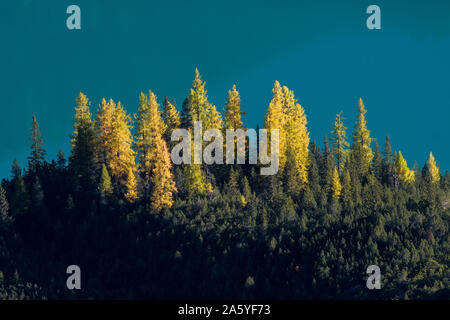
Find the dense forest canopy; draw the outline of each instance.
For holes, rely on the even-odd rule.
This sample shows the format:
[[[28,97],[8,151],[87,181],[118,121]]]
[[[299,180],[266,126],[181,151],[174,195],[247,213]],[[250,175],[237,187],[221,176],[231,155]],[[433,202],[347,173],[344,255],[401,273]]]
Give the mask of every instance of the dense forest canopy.
[[[357,121],[349,138],[343,113],[338,113],[322,146],[310,139],[305,111],[289,88],[276,81],[264,121],[264,129],[278,129],[279,136],[268,136],[278,142],[279,172],[272,176],[259,175],[260,164],[173,164],[170,153],[178,141],[171,141],[171,133],[179,127],[192,131],[194,121],[202,121],[203,129],[246,129],[242,122],[241,98],[235,85],[230,89],[222,115],[208,100],[205,84],[197,70],[192,86],[180,109],[165,96],[161,106],[154,92],[140,94],[137,114],[130,116],[120,102],[102,99],[94,116],[90,100],[82,92],[77,96],[69,159],[60,151],[55,160],[47,162],[43,139],[36,117],[32,118],[31,149],[27,168],[23,169],[14,160],[10,177],[2,181],[0,188],[0,299],[115,298],[133,299],[194,298],[261,298],[270,299],[353,298],[408,299],[449,297],[449,247],[450,175],[441,173],[432,152],[422,168],[416,163],[410,168],[400,150],[395,152],[387,135],[383,149],[370,136],[364,103],[359,99]],[[66,267],[77,264],[82,269],[82,290],[66,289]],[[382,290],[368,290],[366,285],[368,265],[377,265],[381,268]],[[248,154],[248,145],[238,145],[234,152]]]

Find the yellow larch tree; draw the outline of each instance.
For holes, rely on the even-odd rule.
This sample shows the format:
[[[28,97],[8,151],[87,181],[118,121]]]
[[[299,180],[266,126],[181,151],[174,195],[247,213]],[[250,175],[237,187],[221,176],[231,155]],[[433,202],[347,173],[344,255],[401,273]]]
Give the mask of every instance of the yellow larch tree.
[[[196,68],[195,73],[195,77],[190,92],[183,109],[183,118],[186,126],[191,132],[195,121],[200,121],[202,124],[202,130],[215,129],[221,130],[223,125],[221,116],[214,105],[208,102],[207,96],[207,92],[205,88],[205,83],[201,78],[199,71]],[[212,185],[207,180],[206,175],[200,164],[191,163],[191,164],[185,166],[183,170],[186,182],[185,185],[188,195],[192,196],[197,195],[201,195],[212,190]],[[207,145],[203,141],[202,146]],[[194,150],[194,146],[192,146],[190,150]]]
[[[236,85],[233,85],[232,89],[228,91],[227,99],[225,105],[224,113],[225,117],[224,126],[224,132],[226,135],[226,129],[230,129],[235,130],[240,129],[245,131],[247,130],[243,127],[243,123],[241,119],[241,115],[244,114],[241,110],[241,99],[238,90],[236,89]],[[241,148],[237,143],[237,137],[234,142],[235,146],[235,155],[234,159],[237,159],[236,155],[244,155],[248,151],[246,145]],[[224,144],[226,147],[226,142],[224,139]]]
[[[332,180],[331,189],[332,193],[332,197],[336,199],[340,197],[342,189],[342,184],[341,186],[340,178],[338,170],[336,166],[335,165],[333,169]]]
[[[132,148],[133,140],[131,132],[132,125],[130,116],[126,112],[120,102],[116,105],[112,99],[107,103],[103,98],[96,120],[96,128],[99,142],[97,154],[99,158],[99,162],[105,164],[108,168],[114,183],[117,185],[125,188],[124,194],[137,192],[137,186],[129,181],[131,179],[130,170],[134,172],[135,168],[135,153]],[[136,189],[133,190],[129,189],[132,187]]]
[[[358,114],[358,118],[354,129],[353,136],[353,142],[352,149],[354,164],[354,168],[358,170],[361,175],[365,175],[369,169],[374,155],[370,146],[372,139],[370,136],[370,132],[367,128],[365,116],[366,112],[364,104],[361,98],[359,100]]]
[[[439,183],[440,181],[440,172],[439,168],[436,163],[435,159],[431,151],[429,157],[427,161],[427,166],[428,170],[431,180],[432,183]]]
[[[131,166],[128,170],[128,172],[125,185],[126,189],[125,198],[131,203],[132,203],[138,198],[137,183],[135,174]]]
[[[285,134],[286,158],[292,157],[292,160],[295,165],[295,169],[298,176],[300,185],[304,187],[308,182],[309,149],[308,148],[310,140],[309,137],[309,133],[307,130],[307,120],[304,110],[294,97],[294,93],[286,87],[283,87],[285,121],[283,133]]]
[[[407,167],[407,163],[403,156],[401,152],[399,150],[399,152],[395,154],[394,163],[394,173],[396,178],[403,182],[407,183],[414,182],[415,178],[415,175],[413,170],[411,170]]]
[[[138,158],[138,169],[145,183],[148,187],[156,161],[157,156],[155,152],[156,148],[156,140],[162,137],[166,127],[162,120],[156,95],[150,90],[148,96],[142,93],[140,95],[138,112],[135,118],[136,122],[135,139],[135,148]]]
[[[267,135],[268,139],[268,149],[271,152],[276,152],[276,150],[270,150],[271,142],[272,138],[270,132],[271,129],[279,129],[279,138],[278,142],[279,148],[278,152],[279,154],[279,167],[281,171],[286,164],[285,121],[286,120],[285,113],[283,105],[285,98],[283,94],[283,90],[279,82],[275,81],[272,91],[273,92],[273,96],[269,105],[267,113],[265,117],[264,128],[268,131]]]
[[[111,100],[108,102],[103,98],[99,106],[96,117],[95,122],[95,127],[96,133],[98,140],[97,148],[96,152],[97,160],[100,164],[104,164],[109,166],[110,159],[112,155],[113,133],[112,135],[115,108],[115,104],[113,100]]]
[[[166,143],[161,136],[157,136],[155,143],[156,149],[155,148],[156,160],[151,179],[152,186],[151,203],[151,208],[152,212],[160,211],[164,208],[171,208],[173,204],[173,195],[177,190],[175,184],[173,175],[171,171],[172,165],[169,152]]]
[[[82,93],[80,93],[76,99],[77,105],[75,109],[75,120],[73,124],[74,128],[74,132],[71,136],[71,144],[72,148],[69,160],[69,166],[76,176],[83,181],[83,187],[85,188],[90,184],[92,176],[94,176],[95,170],[95,156],[97,140],[93,122],[91,118],[90,105],[91,104],[87,97]]]
[[[136,138],[135,147],[137,151],[139,162],[138,167],[144,181],[145,189],[150,191],[151,212],[159,211],[165,207],[171,207],[173,202],[173,194],[177,191],[171,169],[172,165],[166,141],[162,138],[167,128],[163,121],[156,95],[150,90],[149,95],[141,94],[140,99],[140,106],[138,109],[138,113],[135,117],[137,123],[135,136]]]
[[[243,124],[241,118],[242,113],[241,108],[241,99],[239,93],[236,88],[236,85],[233,85],[232,89],[228,91],[227,101],[226,99],[224,114],[225,112],[225,129],[233,129],[235,130],[241,128]]]
[[[169,101],[167,97],[164,98],[162,117],[163,115],[163,120],[166,126],[166,129],[164,134],[164,138],[166,142],[170,145],[172,145],[171,139],[171,135],[174,129],[180,128],[181,122],[179,113],[174,105]]]

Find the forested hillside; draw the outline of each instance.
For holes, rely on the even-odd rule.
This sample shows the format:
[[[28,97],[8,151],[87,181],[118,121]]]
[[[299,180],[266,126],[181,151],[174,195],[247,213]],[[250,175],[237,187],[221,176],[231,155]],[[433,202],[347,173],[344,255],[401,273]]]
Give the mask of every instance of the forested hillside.
[[[177,142],[171,142],[171,132],[177,128],[193,129],[194,121],[202,121],[204,129],[246,129],[243,125],[240,95],[235,85],[229,92],[223,112],[209,102],[204,82],[196,70],[195,78],[187,97],[179,108],[167,97],[159,101],[154,93],[140,94],[138,113],[130,116],[121,103],[103,99],[95,110],[83,92],[77,96],[70,155],[59,153],[54,160],[49,160],[37,120],[33,117],[31,128],[31,149],[28,164],[22,169],[17,161],[13,162],[11,175],[2,181],[0,188],[0,299],[198,299],[250,298],[279,299],[363,299],[367,298],[392,299],[449,298],[449,256],[450,174],[440,171],[432,152],[425,164],[409,164],[386,136],[381,148],[370,136],[364,103],[361,98],[355,107],[358,117],[352,131],[348,131],[342,112],[337,114],[324,141],[316,142],[309,136],[307,114],[288,87],[275,82],[265,118],[264,129],[279,129],[279,171],[275,176],[260,175],[261,164],[207,164],[173,165],[170,153]],[[381,268],[382,290],[368,290],[366,286],[368,265],[377,265]],[[70,264],[81,267],[81,290],[68,290],[66,269]]]

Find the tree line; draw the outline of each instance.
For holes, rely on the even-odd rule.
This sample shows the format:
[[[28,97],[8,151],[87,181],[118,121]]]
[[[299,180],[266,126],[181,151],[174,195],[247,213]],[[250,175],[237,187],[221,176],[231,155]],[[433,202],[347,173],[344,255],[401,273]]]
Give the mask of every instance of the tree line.
[[[1,180],[0,193],[0,299],[80,298],[339,298],[371,298],[394,299],[448,297],[450,177],[448,171],[442,174],[432,153],[421,169],[416,162],[411,170],[401,152],[393,150],[388,135],[382,151],[367,127],[366,110],[361,98],[358,104],[358,115],[350,142],[342,113],[337,114],[322,147],[310,139],[305,111],[289,88],[276,81],[264,121],[264,129],[279,129],[278,141],[279,171],[275,176],[262,176],[257,173],[261,164],[227,165],[207,164],[173,165],[169,152],[177,142],[171,141],[171,134],[177,127],[193,131],[194,121],[201,121],[204,129],[245,129],[242,119],[241,98],[235,85],[229,92],[222,115],[208,99],[205,83],[196,69],[192,87],[180,110],[166,96],[161,107],[153,91],[140,94],[137,114],[129,115],[120,102],[102,99],[94,118],[88,97],[82,93],[77,96],[69,158],[61,152],[49,163],[37,120],[33,116],[31,134],[31,150],[26,171],[14,160],[10,178]],[[83,290],[71,291],[65,288],[65,267],[76,263],[83,271]],[[382,290],[369,291],[365,286],[366,267],[373,264],[380,266],[382,273]],[[241,151],[248,157],[248,145]]]

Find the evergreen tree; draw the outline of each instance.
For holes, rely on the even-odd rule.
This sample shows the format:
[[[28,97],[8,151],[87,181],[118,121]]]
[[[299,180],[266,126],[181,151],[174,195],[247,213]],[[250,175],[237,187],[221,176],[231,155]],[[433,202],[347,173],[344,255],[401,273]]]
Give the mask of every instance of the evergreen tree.
[[[393,161],[394,158],[391,145],[389,136],[387,134],[386,136],[384,148],[384,157],[385,161],[389,163]]]
[[[324,189],[327,193],[330,191],[332,185],[334,160],[334,156],[332,151],[329,145],[327,136],[325,136],[324,141],[325,148],[324,149],[324,154],[322,168],[321,173],[322,181],[322,185]]]
[[[38,170],[41,166],[45,156],[47,154],[43,147],[43,140],[41,134],[38,123],[34,115],[32,119],[31,137],[30,139],[32,143],[31,146],[31,153],[29,157],[28,156],[29,162],[29,170],[34,171]]]
[[[116,106],[112,98],[108,103],[104,97],[100,102],[99,108],[96,115],[95,124],[95,131],[97,136],[98,142],[96,150],[97,163],[101,164],[106,164],[108,167],[111,159],[114,155],[113,145],[114,141],[113,129]]]
[[[239,93],[236,89],[236,85],[233,85],[232,90],[229,90],[224,112],[225,116],[225,129],[233,129],[235,130],[241,128],[243,124],[240,116],[244,113],[241,111],[241,99]]]
[[[9,209],[9,205],[6,197],[6,193],[4,189],[0,183],[0,220],[5,221],[9,220],[8,213]]]
[[[337,163],[338,172],[342,172],[347,155],[346,147],[350,146],[349,145],[346,135],[346,128],[343,123],[344,118],[342,116],[342,111],[336,115],[335,122],[333,126],[331,141],[333,141],[333,147],[334,153]]]
[[[348,208],[346,209],[350,209],[351,206],[353,201],[352,198],[353,198],[352,193],[352,184],[350,174],[348,169],[344,169],[343,178],[341,197],[343,204]]]
[[[188,99],[188,103],[189,117],[191,122],[187,127],[192,128],[195,121],[202,121],[202,126],[204,131],[210,129],[222,129],[222,121],[219,111],[218,113],[215,106],[208,102],[207,92],[205,88],[205,82],[202,81],[199,71],[196,68],[195,73],[195,78],[192,85]]]
[[[14,179],[15,179],[22,175],[22,170],[17,160],[18,159],[14,159],[11,171],[12,177]]]
[[[436,164],[436,161],[431,151],[428,159],[427,161],[427,165],[428,171],[432,183],[439,183],[440,181],[440,173],[439,168]]]
[[[120,102],[116,105],[112,99],[107,103],[103,98],[96,120],[96,128],[99,140],[98,147],[98,151],[99,163],[106,164],[111,176],[114,184],[125,188],[124,193],[130,192],[134,194],[135,190],[128,189],[131,187],[129,179],[131,179],[129,174],[130,170],[134,173],[135,167],[135,151],[132,149],[133,139],[131,132],[132,125],[130,116],[126,112]]]
[[[159,211],[165,208],[171,208],[173,204],[173,194],[177,192],[177,190],[171,170],[172,165],[169,151],[167,150],[167,146],[164,140],[161,137],[156,140],[156,148],[155,152],[157,156],[151,180],[153,187],[151,197],[151,205],[152,211]]]
[[[140,106],[138,109],[138,115],[136,116],[135,149],[137,151],[138,159],[138,168],[147,190],[150,188],[150,180],[154,169],[156,165],[157,152],[156,147],[156,141],[162,138],[162,136],[165,130],[165,126],[162,120],[156,96],[153,92],[149,91],[149,95],[148,97],[142,93],[140,97]]]
[[[31,197],[32,203],[34,207],[40,207],[43,205],[44,197],[44,192],[42,186],[38,177],[36,175],[33,185],[32,184]]]
[[[102,170],[99,184],[98,189],[99,192],[102,197],[106,197],[112,195],[113,191],[113,189],[110,176],[108,172],[108,170],[105,164],[102,164]]]
[[[132,167],[129,167],[125,185],[126,189],[126,193],[124,195],[127,200],[131,203],[132,203],[138,198],[137,183],[135,175]]]
[[[384,148],[383,170],[383,181],[390,186],[392,186],[394,181],[393,180],[393,162],[394,158],[390,141],[388,134],[386,136]]]
[[[195,71],[195,76],[186,105],[183,108],[183,112],[182,125],[186,126],[189,129],[193,129],[195,121],[200,121],[202,124],[202,130],[205,131],[209,129],[222,129],[222,120],[220,115],[214,106],[208,102],[205,86],[205,82],[203,82],[197,68]],[[184,186],[189,196],[202,195],[212,191],[212,186],[200,164],[191,163],[183,168],[185,182]],[[191,157],[194,159],[193,154],[194,147],[192,145],[191,149],[192,153]],[[205,144],[203,141],[202,148]],[[205,171],[209,171],[207,167]],[[190,123],[186,122],[189,119]]]
[[[183,101],[182,106],[180,124],[181,128],[185,128],[186,129],[190,128],[191,124],[193,123],[192,120],[190,110],[189,97],[188,97]]]
[[[394,170],[396,185],[398,185],[398,180],[403,181],[401,182],[409,183],[414,182],[414,171],[409,169],[408,169],[406,161],[403,157],[401,152],[400,151],[395,155],[394,166]]]
[[[94,176],[96,163],[95,162],[95,158],[96,138],[94,129],[94,125],[91,119],[90,103],[87,97],[81,92],[76,99],[77,106],[75,110],[74,132],[71,136],[71,142],[72,148],[69,160],[69,166],[75,176],[82,182],[83,188],[86,188],[92,180]]]
[[[299,185],[303,188],[308,182],[309,149],[308,148],[310,142],[309,133],[306,126],[307,122],[306,116],[304,110],[294,97],[294,93],[286,87],[283,87],[285,121],[285,125],[286,157],[290,162],[289,158],[292,158],[295,168],[296,178],[297,176]]]
[[[362,99],[360,97],[359,104],[358,115],[358,119],[355,126],[353,134],[353,143],[352,148],[353,158],[355,162],[354,168],[358,168],[357,169],[360,175],[364,175],[368,173],[373,156],[372,150],[370,146],[372,140],[370,137],[370,131],[367,129],[365,116],[366,112]]]
[[[333,169],[332,181],[331,188],[332,193],[332,197],[337,199],[338,198],[340,197],[342,189],[342,185],[341,184],[338,170],[336,166]]]
[[[379,145],[377,141],[375,139],[375,147],[374,154],[373,165],[374,173],[377,178],[381,183],[383,179],[383,160],[381,154]]]
[[[231,167],[230,169],[229,178],[227,182],[225,183],[224,188],[224,193],[230,197],[230,198],[235,200],[240,198],[240,192],[238,186],[239,172]]]
[[[26,189],[25,182],[20,174],[14,181],[13,187],[13,191],[10,200],[10,209],[11,217],[15,218],[15,217],[23,214],[28,211],[30,199]]]
[[[62,150],[59,150],[57,156],[57,165],[60,170],[64,169],[66,164],[66,159],[64,154]]]
[[[279,82],[276,80],[274,86],[272,90],[273,96],[268,108],[267,113],[265,117],[264,128],[268,130],[267,137],[267,147],[270,152],[275,152],[271,150],[270,151],[271,141],[272,138],[270,132],[271,129],[275,129],[279,130],[279,137],[278,141],[279,149],[278,151],[279,155],[279,167],[282,172],[286,162],[286,155],[285,126],[286,118],[283,106],[284,97],[283,96],[283,91]]]
[[[166,129],[164,134],[164,138],[166,142],[168,145],[172,145],[171,139],[171,135],[174,129],[180,128],[181,122],[179,113],[173,104],[168,100],[166,95],[164,99],[163,107],[163,119],[166,126]]]
[[[194,197],[198,195],[204,195],[208,192],[212,192],[212,188],[211,184],[206,181],[206,177],[202,170],[202,164],[197,164],[191,163],[191,164],[183,166],[183,170],[184,182],[183,186],[187,193],[188,197]]]

